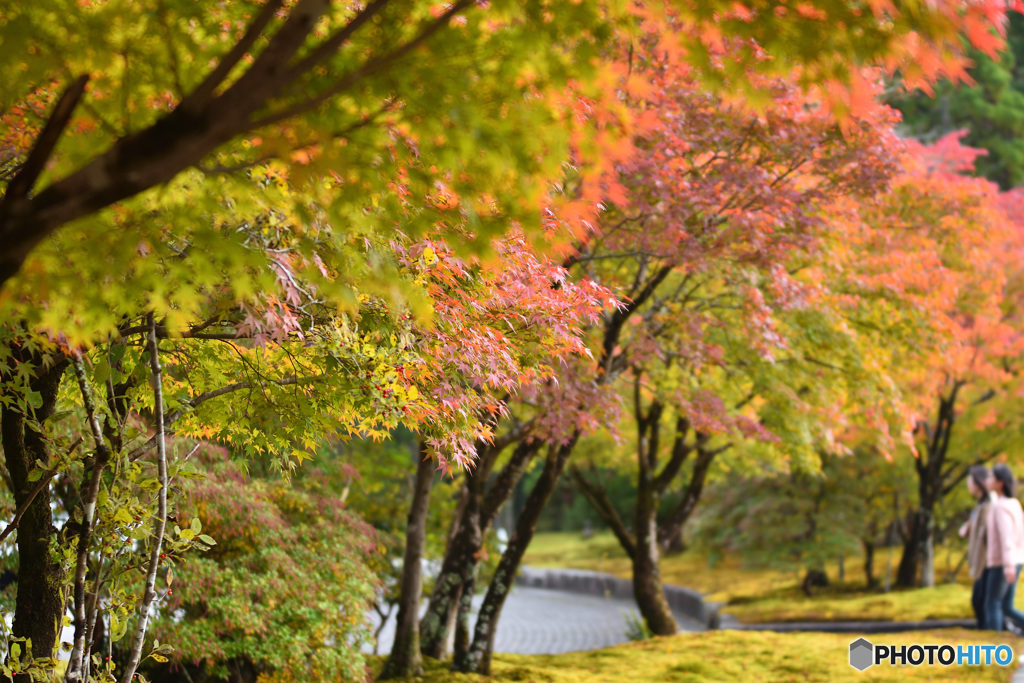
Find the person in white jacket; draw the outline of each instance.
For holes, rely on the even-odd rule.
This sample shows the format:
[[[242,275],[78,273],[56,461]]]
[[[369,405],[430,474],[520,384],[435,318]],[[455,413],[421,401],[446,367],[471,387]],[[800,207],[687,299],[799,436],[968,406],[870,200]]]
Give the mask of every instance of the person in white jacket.
[[[1024,510],[1015,496],[1016,484],[1012,471],[1004,464],[993,466],[989,486],[996,495],[989,512],[987,531],[987,558],[984,579],[985,583],[984,620],[986,630],[1004,631],[1004,619],[1010,619],[1017,628],[1024,627],[1024,615],[1015,609],[1014,604],[1016,582],[1024,559]]]

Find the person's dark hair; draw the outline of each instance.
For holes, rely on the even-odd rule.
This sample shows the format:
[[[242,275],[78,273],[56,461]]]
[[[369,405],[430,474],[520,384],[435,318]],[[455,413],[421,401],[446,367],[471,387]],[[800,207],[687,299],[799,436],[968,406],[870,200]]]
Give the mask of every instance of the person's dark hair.
[[[1015,480],[1011,470],[1006,464],[997,464],[992,469],[992,475],[1003,484],[1003,495],[1007,497],[1015,497]]]
[[[983,465],[978,464],[973,466],[969,469],[969,475],[981,492],[977,502],[982,503],[987,499],[988,493],[986,484],[991,474],[989,468]]]

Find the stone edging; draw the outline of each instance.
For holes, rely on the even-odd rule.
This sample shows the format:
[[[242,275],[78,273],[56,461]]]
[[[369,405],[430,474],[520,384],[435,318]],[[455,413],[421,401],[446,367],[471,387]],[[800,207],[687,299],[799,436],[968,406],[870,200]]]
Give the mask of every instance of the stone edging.
[[[572,593],[612,597],[622,599],[633,599],[633,590],[632,581],[608,574],[586,570],[568,569],[547,569],[522,566],[516,583],[529,587],[559,590]],[[677,586],[665,585],[664,589],[670,608],[675,612],[698,622],[708,628],[719,628],[719,619],[718,610],[722,607],[720,603],[705,601],[702,594],[692,589]]]

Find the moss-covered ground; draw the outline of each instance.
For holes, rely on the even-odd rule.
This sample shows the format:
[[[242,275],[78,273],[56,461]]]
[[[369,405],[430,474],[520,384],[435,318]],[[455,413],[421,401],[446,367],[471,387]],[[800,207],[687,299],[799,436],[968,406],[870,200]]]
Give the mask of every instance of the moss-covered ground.
[[[916,621],[926,619],[971,618],[970,589],[965,572],[961,571],[956,583],[943,584],[935,588],[883,592],[866,590],[858,556],[846,559],[846,581],[837,581],[838,566],[825,567],[832,580],[832,585],[809,598],[799,588],[800,575],[796,573],[745,567],[738,558],[725,558],[713,563],[703,553],[688,551],[661,559],[661,570],[664,583],[691,587],[707,594],[710,599],[728,604],[723,612],[735,616],[745,623],[763,623],[797,621],[844,621],[849,620]],[[530,566],[589,569],[627,578],[631,576],[630,563],[611,533],[600,533],[587,540],[570,533],[537,534],[523,561]],[[936,574],[939,578],[959,561],[960,548],[941,548],[937,551]],[[876,562],[876,574],[884,575],[887,550],[882,550]],[[893,564],[899,561],[899,551],[894,548]]]
[[[1008,682],[1016,667],[1016,658],[1010,666],[950,666],[890,667],[882,664],[860,673],[848,664],[848,647],[855,636],[837,634],[712,631],[630,643],[598,651],[547,656],[496,655],[491,678],[451,673],[443,663],[428,661],[425,683],[470,682],[603,683],[644,682],[681,683],[710,683],[744,681],[782,682],[801,681],[814,683],[918,680],[923,681]],[[871,636],[873,642],[887,645],[912,644],[983,644],[1008,643],[1018,652],[1022,641],[1010,635],[955,629]]]

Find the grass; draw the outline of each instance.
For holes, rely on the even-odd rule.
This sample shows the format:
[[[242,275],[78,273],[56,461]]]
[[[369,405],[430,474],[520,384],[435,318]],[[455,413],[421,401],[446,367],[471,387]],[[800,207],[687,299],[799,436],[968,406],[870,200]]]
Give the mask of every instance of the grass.
[[[848,620],[915,621],[926,619],[955,619],[971,617],[970,588],[962,571],[957,583],[941,585],[933,589],[902,590],[885,593],[865,590],[860,568],[861,558],[850,557],[846,563],[847,582],[837,582],[838,565],[825,567],[834,584],[809,599],[799,588],[800,575],[792,572],[752,569],[743,566],[738,558],[727,558],[712,565],[704,554],[690,551],[664,558],[661,563],[662,578],[665,583],[690,587],[707,594],[709,599],[728,604],[722,613],[731,614],[746,623]],[[561,567],[596,570],[625,578],[632,576],[630,563],[611,533],[599,533],[587,541],[574,533],[537,534],[524,557],[524,564],[540,567]],[[942,548],[937,551],[936,574],[941,577],[947,566],[955,566],[959,558],[959,548]],[[876,573],[883,573],[885,565],[885,550],[876,555]],[[894,549],[894,565],[898,560],[898,552]]]
[[[813,683],[910,680],[937,681],[1008,682],[1016,667],[1016,661],[1008,667],[990,666],[935,666],[905,667],[874,666],[861,673],[848,664],[848,647],[855,636],[838,634],[713,631],[642,641],[591,652],[544,656],[496,655],[490,679],[472,675],[451,673],[443,663],[428,660],[424,683],[461,682],[610,683],[655,681],[669,683],[710,683],[740,681],[784,682],[804,681]],[[955,629],[868,637],[876,644],[894,645],[919,643],[928,644],[1008,643],[1017,651],[1021,641],[1010,635]]]

